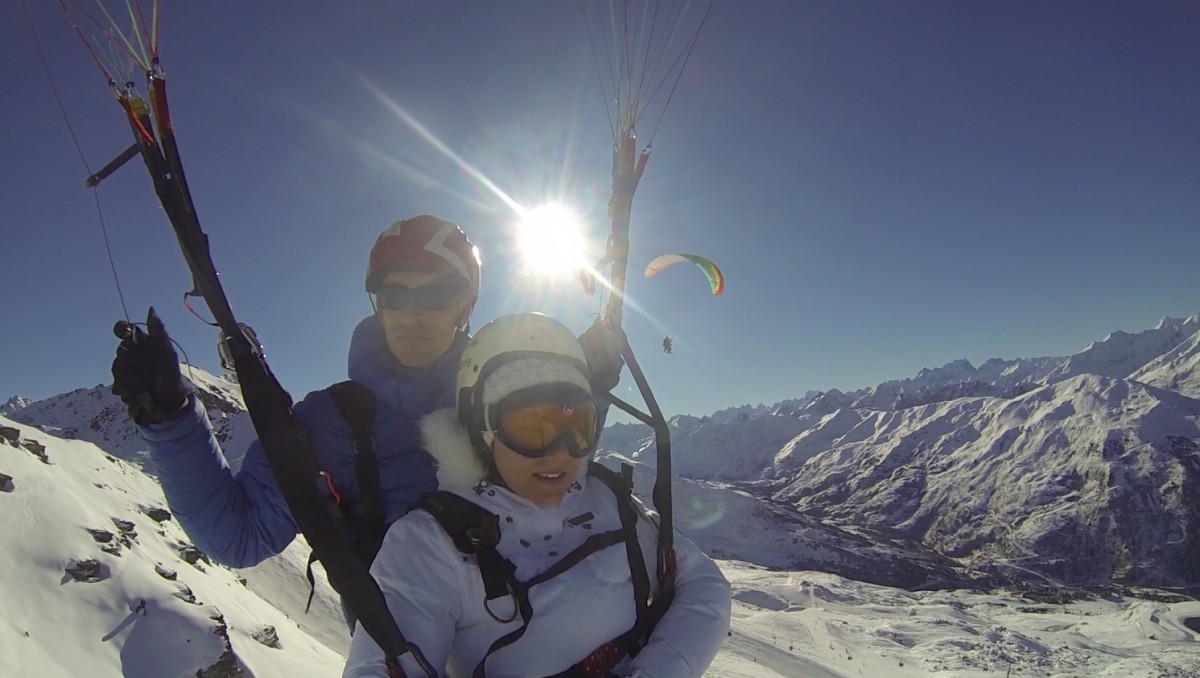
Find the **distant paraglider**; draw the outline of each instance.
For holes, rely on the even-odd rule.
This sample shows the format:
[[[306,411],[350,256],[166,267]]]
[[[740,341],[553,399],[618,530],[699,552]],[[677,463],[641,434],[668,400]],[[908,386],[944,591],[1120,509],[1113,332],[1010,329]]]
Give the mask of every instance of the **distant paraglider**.
[[[662,345],[664,353],[671,354],[673,351],[673,339],[668,335],[663,338]]]
[[[653,277],[666,268],[678,263],[687,262],[692,262],[702,271],[710,283],[712,293],[715,297],[723,293],[725,285],[725,279],[723,274],[714,262],[703,256],[692,254],[671,253],[661,255],[653,259],[646,267],[644,275],[648,278]]]

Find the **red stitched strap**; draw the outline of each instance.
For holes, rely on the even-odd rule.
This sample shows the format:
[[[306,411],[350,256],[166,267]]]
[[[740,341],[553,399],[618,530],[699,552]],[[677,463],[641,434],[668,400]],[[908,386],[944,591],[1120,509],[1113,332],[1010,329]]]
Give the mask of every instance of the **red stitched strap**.
[[[581,672],[576,675],[599,678],[605,676],[626,654],[615,640],[602,645],[575,666]]]

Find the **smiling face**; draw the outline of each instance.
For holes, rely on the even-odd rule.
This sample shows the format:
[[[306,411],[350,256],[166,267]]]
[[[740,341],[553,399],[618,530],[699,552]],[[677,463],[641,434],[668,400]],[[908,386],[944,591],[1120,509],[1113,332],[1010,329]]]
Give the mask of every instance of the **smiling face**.
[[[445,309],[427,309],[422,307],[417,299],[409,299],[403,308],[389,309],[377,304],[377,314],[384,329],[387,343],[391,352],[401,365],[414,368],[428,368],[449,349],[458,328],[466,324],[473,302],[465,292]],[[432,271],[390,271],[383,280],[383,285],[398,285],[412,289],[430,285],[452,285],[462,281],[457,275],[440,270]]]
[[[549,450],[545,456],[534,458],[524,456],[512,450],[497,438],[493,444],[492,457],[496,470],[507,487],[517,495],[540,506],[551,507],[558,505],[578,476],[584,459],[571,456],[565,444],[559,444]]]

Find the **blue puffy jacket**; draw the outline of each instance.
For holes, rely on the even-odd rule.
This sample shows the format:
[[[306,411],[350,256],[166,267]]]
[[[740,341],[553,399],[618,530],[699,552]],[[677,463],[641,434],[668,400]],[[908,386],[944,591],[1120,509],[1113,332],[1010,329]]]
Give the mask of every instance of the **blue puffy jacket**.
[[[170,508],[198,549],[215,560],[232,567],[250,567],[283,550],[298,532],[258,439],[251,443],[238,474],[232,474],[203,407],[193,398],[193,411],[175,421],[141,428]],[[419,496],[437,488],[432,459],[423,450],[417,421],[434,410],[453,405],[455,376],[467,335],[461,333],[448,352],[426,370],[401,367],[388,348],[383,330],[375,315],[361,321],[354,331],[348,358],[348,376],[373,391],[376,399],[374,431],[382,507],[387,525],[402,516]],[[319,468],[329,473],[343,501],[356,502],[360,497],[351,442],[351,431],[327,391],[314,391],[294,406],[296,415],[310,433]],[[314,478],[323,496],[330,496],[324,479]]]

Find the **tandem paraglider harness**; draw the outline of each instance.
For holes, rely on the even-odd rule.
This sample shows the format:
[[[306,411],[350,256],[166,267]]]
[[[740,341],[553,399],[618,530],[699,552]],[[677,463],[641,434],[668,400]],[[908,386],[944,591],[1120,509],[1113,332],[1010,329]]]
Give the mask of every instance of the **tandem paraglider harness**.
[[[580,662],[551,678],[583,678],[603,676],[625,657],[633,657],[646,645],[653,630],[671,603],[671,592],[653,598],[650,581],[637,532],[637,520],[644,515],[632,496],[632,468],[623,464],[622,474],[590,461],[587,474],[603,483],[615,495],[622,528],[593,535],[541,574],[522,582],[515,577],[515,566],[496,550],[500,540],[500,518],[465,498],[447,491],[430,492],[417,500],[411,510],[424,510],[434,517],[462,554],[475,557],[484,585],[486,610],[500,623],[522,620],[520,627],[496,640],[472,673],[475,678],[483,678],[487,656],[520,640],[534,615],[529,595],[532,588],[561,574],[603,549],[624,543],[633,583],[637,619],[632,629],[597,648]],[[360,501],[351,503],[333,491],[332,481],[325,475],[331,491],[330,512],[346,532],[353,536],[353,549],[367,567],[374,559],[386,534],[372,431],[375,409],[374,394],[356,381],[343,381],[326,389],[351,429],[357,476],[361,492]],[[511,595],[516,611],[505,620],[491,612],[490,602]],[[310,566],[315,558],[310,557],[308,578],[314,584]]]

